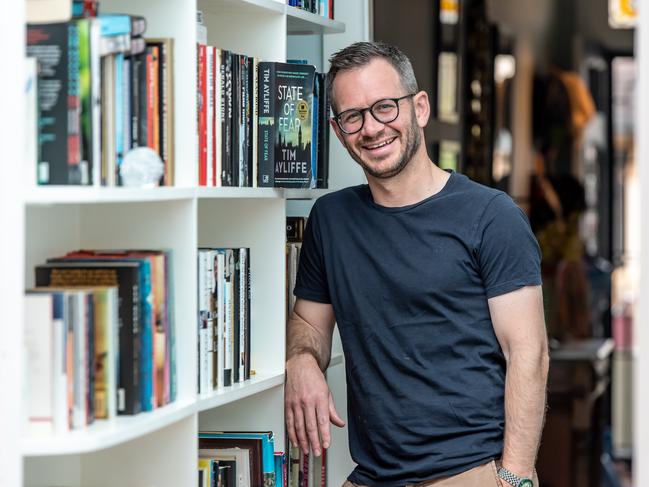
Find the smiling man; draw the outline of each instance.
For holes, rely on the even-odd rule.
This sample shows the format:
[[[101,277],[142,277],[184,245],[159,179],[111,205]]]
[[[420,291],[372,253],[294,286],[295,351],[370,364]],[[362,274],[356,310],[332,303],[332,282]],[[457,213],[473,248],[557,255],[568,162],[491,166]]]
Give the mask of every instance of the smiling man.
[[[345,486],[399,486],[482,487],[499,486],[538,487],[534,466],[544,417],[548,356],[542,305],[539,248],[523,212],[502,192],[479,185],[460,174],[441,170],[428,158],[423,131],[431,114],[428,95],[419,89],[409,59],[395,47],[379,43],[355,43],[332,56],[328,78],[334,116],[331,123],[338,138],[365,173],[368,183],[325,195],[315,203],[307,225],[295,289],[296,303],[288,321],[285,401],[287,429],[291,442],[318,455],[330,445],[330,423],[343,427],[324,377],[330,356],[334,324],[339,327],[346,360],[350,451],[356,466]]]

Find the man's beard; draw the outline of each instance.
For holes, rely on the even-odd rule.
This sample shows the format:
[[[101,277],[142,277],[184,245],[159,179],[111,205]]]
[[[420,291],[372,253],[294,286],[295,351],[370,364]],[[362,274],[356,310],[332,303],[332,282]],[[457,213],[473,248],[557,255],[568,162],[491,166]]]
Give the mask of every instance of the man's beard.
[[[378,170],[363,160],[361,156],[351,149],[349,145],[345,144],[347,150],[351,157],[362,167],[365,172],[375,178],[382,179],[390,178],[397,175],[406,167],[417,151],[421,143],[421,135],[414,113],[411,119],[411,123],[405,134],[405,138],[401,138],[402,150],[396,163],[389,168]],[[373,141],[363,140],[359,144],[368,144]],[[382,134],[374,138],[376,139],[381,138]]]

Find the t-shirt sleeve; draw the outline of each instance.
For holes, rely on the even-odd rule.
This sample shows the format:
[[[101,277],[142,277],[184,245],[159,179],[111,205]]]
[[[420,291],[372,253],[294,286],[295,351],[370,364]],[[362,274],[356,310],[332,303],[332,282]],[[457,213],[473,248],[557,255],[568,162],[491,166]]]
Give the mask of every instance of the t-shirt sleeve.
[[[496,196],[489,202],[478,224],[476,233],[477,237],[476,250],[477,260],[486,292],[487,298],[498,296],[529,285],[540,285],[542,281],[540,268],[541,254],[538,243],[532,231],[526,215],[514,202],[509,196],[503,193]]]
[[[323,258],[324,252],[322,244],[322,238],[318,213],[318,204],[316,203],[313,207],[307,221],[301,249],[295,287],[293,291],[294,295],[300,298],[312,301],[329,304],[331,301],[327,281],[326,271]]]

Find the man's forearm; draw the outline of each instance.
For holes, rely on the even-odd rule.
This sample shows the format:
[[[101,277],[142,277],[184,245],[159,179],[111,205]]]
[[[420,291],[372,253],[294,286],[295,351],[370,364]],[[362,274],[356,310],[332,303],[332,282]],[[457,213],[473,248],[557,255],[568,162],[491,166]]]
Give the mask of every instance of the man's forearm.
[[[531,476],[533,472],[545,416],[546,402],[546,389],[548,366],[549,361],[546,346],[542,350],[512,354],[509,358],[507,366],[505,392],[505,425],[504,446],[502,462],[503,466],[518,475]]]
[[[287,330],[287,361],[296,356],[303,354],[308,354],[314,357],[320,368],[323,372],[327,368],[330,360],[331,348],[331,336],[327,337],[315,327],[310,324],[293,311],[288,319]]]

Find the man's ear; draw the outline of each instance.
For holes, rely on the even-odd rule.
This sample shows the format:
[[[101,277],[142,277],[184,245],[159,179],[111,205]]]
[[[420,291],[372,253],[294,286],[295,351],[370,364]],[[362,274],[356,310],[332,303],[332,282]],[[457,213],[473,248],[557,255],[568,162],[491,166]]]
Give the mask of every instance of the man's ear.
[[[419,91],[413,98],[413,104],[415,111],[417,122],[419,127],[422,128],[426,127],[430,117],[430,102],[427,91]]]

